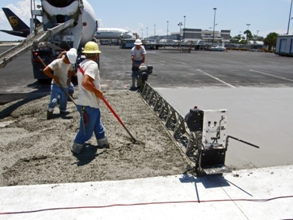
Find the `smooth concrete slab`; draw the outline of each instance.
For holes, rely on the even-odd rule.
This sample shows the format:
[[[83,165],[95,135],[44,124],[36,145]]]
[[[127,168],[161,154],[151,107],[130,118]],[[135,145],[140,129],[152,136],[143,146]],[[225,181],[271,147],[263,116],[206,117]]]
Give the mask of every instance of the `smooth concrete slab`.
[[[4,187],[0,188],[0,219],[14,220],[19,219],[25,220],[42,219],[125,219],[146,219],[175,220],[182,219],[251,219],[292,219],[293,215],[292,203],[293,199],[293,166],[286,166],[236,171],[222,176],[208,176],[197,178],[193,176],[181,174],[174,176],[159,177],[118,181],[91,182],[63,184],[19,186]]]
[[[293,144],[293,100],[292,98],[293,88],[257,88],[242,87],[238,88],[181,88],[177,89],[163,88],[155,88],[183,117],[188,113],[190,108],[196,106],[200,109],[205,110],[224,109],[228,109],[227,130],[227,134],[261,147],[258,149],[234,140],[230,139],[226,156],[226,165],[232,168],[239,169],[258,167],[266,167],[293,164],[292,150]]]

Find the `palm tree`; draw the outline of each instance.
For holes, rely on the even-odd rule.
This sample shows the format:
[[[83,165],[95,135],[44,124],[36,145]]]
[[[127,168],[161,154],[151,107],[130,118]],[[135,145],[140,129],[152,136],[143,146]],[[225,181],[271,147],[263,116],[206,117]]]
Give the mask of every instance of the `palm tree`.
[[[246,30],[245,32],[244,30],[244,35],[245,33],[247,37],[247,41],[248,40],[252,39],[252,34],[250,30]]]
[[[268,50],[271,50],[273,46],[274,49],[276,46],[276,45],[278,34],[274,32],[271,32],[271,34],[270,32],[264,40],[264,43],[267,47],[268,45]]]

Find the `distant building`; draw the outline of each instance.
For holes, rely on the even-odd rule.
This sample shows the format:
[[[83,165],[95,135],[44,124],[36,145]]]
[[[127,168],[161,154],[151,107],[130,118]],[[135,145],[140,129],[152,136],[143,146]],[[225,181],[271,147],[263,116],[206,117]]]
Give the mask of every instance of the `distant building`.
[[[230,42],[230,30],[213,31],[211,30],[204,30],[196,28],[184,28],[179,31],[181,32],[173,32],[169,35],[151,36],[147,39],[154,40],[160,40],[164,39],[173,40],[183,40],[184,42],[189,41],[206,43],[210,43],[214,42],[215,44],[218,43],[226,43]]]
[[[282,56],[293,56],[293,35],[279,35],[277,38],[276,48],[275,53]]]
[[[230,42],[230,30],[221,30],[221,32],[217,31],[208,30],[204,30],[197,28],[184,28],[179,31],[181,32],[176,32],[170,33],[172,34],[168,36],[168,39],[174,39],[188,41],[198,42],[202,42],[213,43],[211,42],[218,43],[226,43]],[[167,38],[165,34],[163,38]]]
[[[221,30],[221,32],[214,30],[216,31],[210,30],[206,30],[190,28],[186,28],[182,29],[182,39],[185,41],[203,41],[211,43],[213,42],[216,43],[222,43],[230,42],[230,30]]]

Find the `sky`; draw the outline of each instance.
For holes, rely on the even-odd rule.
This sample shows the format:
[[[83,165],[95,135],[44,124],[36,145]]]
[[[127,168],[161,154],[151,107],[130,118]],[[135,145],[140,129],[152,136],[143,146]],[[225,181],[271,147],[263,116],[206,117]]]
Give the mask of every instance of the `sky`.
[[[293,17],[293,10],[290,16],[290,8],[292,0],[247,0],[243,1],[235,0],[186,0],[182,1],[160,0],[149,0],[145,1],[129,0],[87,0],[93,8],[100,27],[107,28],[122,28],[137,33],[143,38],[155,35],[166,35],[175,32],[179,32],[180,28],[179,23],[182,22],[181,28],[198,28],[204,30],[212,30],[215,23],[215,31],[226,30],[231,30],[231,36],[235,36],[241,34],[248,29],[251,31],[252,35],[256,35],[266,37],[269,33],[274,32],[286,35],[289,21],[289,17]],[[31,0],[0,0],[1,7],[8,7],[16,14],[29,26],[30,12],[30,4]],[[12,30],[2,10],[0,12],[0,29]],[[1,32],[0,33],[0,40],[18,40],[23,38],[17,37]],[[289,34],[293,34],[293,19],[290,21]]]

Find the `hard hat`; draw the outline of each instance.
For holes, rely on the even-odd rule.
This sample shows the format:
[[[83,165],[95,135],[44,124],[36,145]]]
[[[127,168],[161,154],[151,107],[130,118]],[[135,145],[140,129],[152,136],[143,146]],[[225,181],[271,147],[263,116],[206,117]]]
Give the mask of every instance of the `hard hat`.
[[[136,39],[134,43],[134,45],[141,45],[142,43],[140,39]]]
[[[77,50],[75,48],[71,48],[70,51],[75,51],[73,52],[77,53]]]
[[[70,50],[66,52],[66,55],[71,64],[75,64],[76,62],[77,57],[77,53],[73,50]]]
[[[94,41],[90,41],[86,43],[84,48],[83,53],[88,54],[92,54],[101,53],[101,51],[100,51],[98,46],[97,43],[93,42]]]

